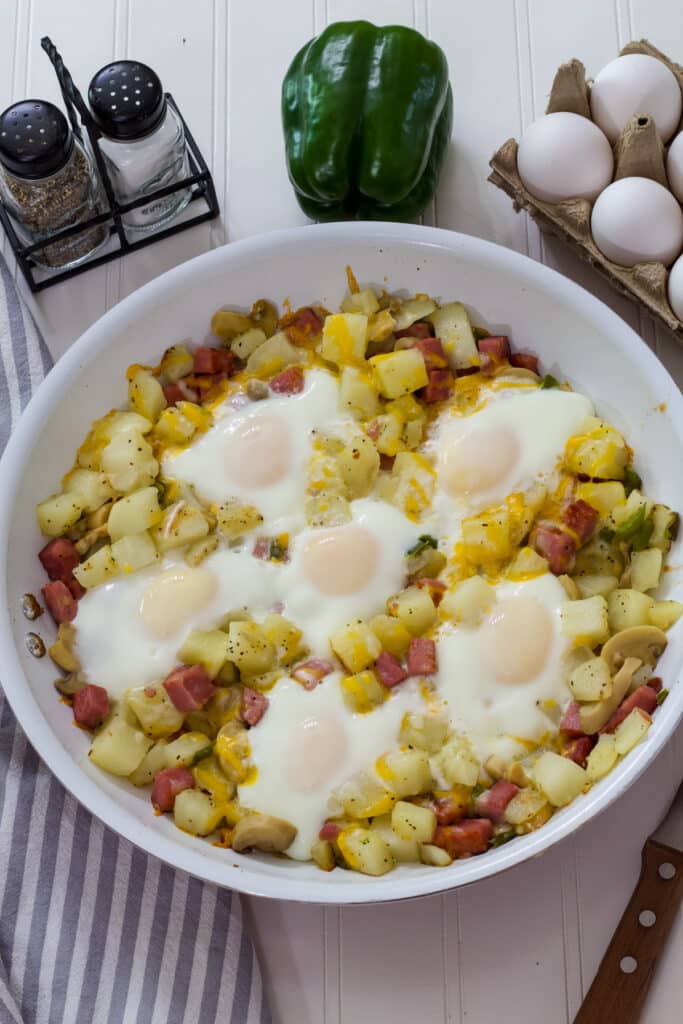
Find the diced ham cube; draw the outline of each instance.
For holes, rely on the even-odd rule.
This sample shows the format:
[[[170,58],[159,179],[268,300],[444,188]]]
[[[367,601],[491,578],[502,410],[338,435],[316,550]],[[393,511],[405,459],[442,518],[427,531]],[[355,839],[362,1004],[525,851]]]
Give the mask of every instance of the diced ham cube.
[[[381,683],[386,687],[390,688],[404,681],[409,675],[395,656],[386,651],[382,651],[375,663],[374,669]]]
[[[416,580],[415,585],[421,589],[425,589],[429,592],[435,606],[439,605],[447,588],[445,583],[441,580],[426,577]]]
[[[435,673],[437,669],[436,648],[434,641],[425,637],[413,637],[410,641],[407,662],[409,676],[422,675],[430,675]]]
[[[180,401],[185,401],[198,402],[198,391],[189,385],[184,378],[178,380],[162,386],[163,392],[168,404],[173,405]]]
[[[563,732],[567,733],[571,738],[582,737],[584,734],[580,720],[580,706],[576,701],[571,701],[564,712],[559,725],[559,729]]]
[[[428,322],[417,322],[408,327],[395,332],[395,338],[414,337],[420,339],[432,337],[434,333],[433,326]]]
[[[538,373],[539,358],[536,356],[529,353],[519,352],[510,354],[509,358],[510,364],[515,367],[527,369],[535,373]]]
[[[375,420],[366,425],[366,433],[370,439],[376,442],[379,438],[381,430],[381,424]]]
[[[443,369],[448,367],[448,361],[440,339],[433,337],[425,337],[417,341],[413,347],[419,350],[423,356],[427,369]]]
[[[253,727],[260,721],[267,708],[269,703],[268,699],[264,694],[249,687],[245,686],[243,690],[240,712],[240,716],[243,722],[248,725]]]
[[[311,691],[321,682],[324,677],[331,673],[334,669],[333,665],[326,660],[314,658],[299,665],[292,671],[292,677],[302,684],[305,689]]]
[[[421,392],[421,396],[426,403],[431,404],[441,401],[447,400],[450,396],[453,379],[452,373],[447,369],[428,369],[428,384]]]
[[[498,780],[487,790],[478,796],[475,802],[475,811],[480,818],[487,818],[496,823],[502,822],[506,806],[519,791],[519,786],[505,780]]]
[[[78,552],[73,542],[64,537],[59,537],[52,540],[42,548],[38,556],[40,561],[51,580],[66,580],[71,577],[74,569],[81,561]]]
[[[438,824],[433,838],[433,844],[445,849],[454,860],[482,853],[486,851],[493,834],[493,824],[489,818],[478,818],[476,819],[465,819],[457,824],[443,826]]]
[[[598,517],[598,510],[582,499],[580,499],[568,505],[562,512],[562,518],[566,525],[577,535],[580,545],[586,543],[594,532]]]
[[[510,357],[510,350],[509,341],[507,336],[492,336],[479,340],[478,347],[481,357],[481,366],[482,370],[492,370]]]
[[[395,460],[395,456],[387,455],[383,453],[380,453],[380,469],[384,471],[391,471],[393,468]]]
[[[341,827],[336,822],[330,821],[326,821],[321,828],[319,832],[319,839],[327,841],[335,841],[341,832]]]
[[[531,544],[537,552],[548,560],[550,569],[554,574],[559,575],[566,573],[573,567],[576,551],[576,541],[570,534],[557,527],[542,524],[535,527],[531,535]]]
[[[291,366],[283,371],[270,381],[270,389],[276,393],[289,395],[300,393],[304,387],[304,374],[303,369],[299,366]]]
[[[74,720],[80,725],[91,730],[100,724],[109,713],[110,707],[109,697],[106,689],[100,686],[92,684],[88,684],[74,694],[73,703]]]
[[[194,788],[195,780],[191,772],[185,767],[171,767],[159,771],[155,774],[151,795],[151,801],[156,810],[160,812],[167,812],[173,810],[176,796],[185,789]]]
[[[481,366],[473,366],[458,368],[456,372],[456,377],[462,377],[472,375],[480,372]]]
[[[252,551],[253,556],[259,559],[268,559],[270,554],[271,540],[268,538],[257,538],[254,544]]]
[[[661,677],[657,677],[653,676],[647,680],[647,685],[654,690],[655,693],[658,693],[662,690],[663,684]]]
[[[223,373],[230,374],[237,368],[237,357],[228,349],[201,346],[194,351],[194,373],[214,375]]]
[[[288,336],[293,343],[301,345],[316,337],[322,332],[323,322],[320,316],[310,307],[306,307],[299,310],[289,318],[289,321],[285,329]]]
[[[72,596],[78,601],[86,592],[86,590],[75,577],[72,576],[64,581]]]
[[[213,694],[215,688],[205,668],[201,665],[196,665],[181,666],[173,670],[166,679],[163,684],[172,702],[177,709],[183,712],[200,710]]]
[[[78,604],[65,582],[57,580],[45,585],[42,589],[42,594],[48,609],[54,620],[58,624],[70,622],[77,616]]]
[[[613,733],[634,708],[639,708],[648,714],[652,714],[657,706],[657,693],[651,686],[641,685],[634,692],[627,696],[600,731],[602,733]]]
[[[444,796],[431,801],[430,805],[436,815],[438,825],[451,825],[463,819],[467,809],[467,805],[451,796]]]
[[[585,767],[588,756],[596,742],[596,737],[584,735],[574,739],[570,742],[563,752],[563,756],[573,761],[581,767]]]

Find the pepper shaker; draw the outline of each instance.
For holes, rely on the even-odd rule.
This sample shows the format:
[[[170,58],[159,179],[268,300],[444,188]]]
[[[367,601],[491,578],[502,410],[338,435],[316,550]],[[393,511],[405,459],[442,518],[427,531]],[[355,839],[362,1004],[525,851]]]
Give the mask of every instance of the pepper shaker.
[[[62,230],[89,219],[98,213],[99,188],[94,169],[87,152],[71,130],[64,114],[53,104],[42,100],[32,99],[15,103],[0,114],[0,194],[14,222],[16,232],[24,244],[31,245]],[[48,244],[32,253],[35,264],[47,269],[66,268],[80,264],[107,240],[107,229],[101,224],[57,242]]]
[[[168,104],[158,75],[149,67],[139,62],[123,60],[105,66],[96,73],[89,86],[88,97],[93,117],[103,136],[99,142],[117,201],[122,204],[131,202],[189,176],[189,165],[183,127],[174,109]],[[122,221],[128,229],[141,232],[155,229],[181,212],[191,199],[191,188],[185,188],[123,214]]]

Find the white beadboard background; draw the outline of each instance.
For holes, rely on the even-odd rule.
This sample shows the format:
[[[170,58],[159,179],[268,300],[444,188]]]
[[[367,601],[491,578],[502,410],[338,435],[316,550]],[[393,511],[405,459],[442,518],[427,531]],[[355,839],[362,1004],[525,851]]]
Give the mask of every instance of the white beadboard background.
[[[379,23],[403,22],[436,39],[448,55],[455,98],[454,140],[449,160],[427,222],[491,239],[556,267],[600,296],[637,330],[679,380],[683,382],[683,353],[671,338],[553,240],[542,239],[527,217],[515,215],[508,199],[486,182],[488,158],[500,144],[542,113],[555,67],[572,56],[579,56],[594,75],[628,40],[645,36],[677,60],[683,60],[683,14],[676,0],[291,0],[0,0],[0,106],[25,96],[58,97],[53,74],[39,47],[40,36],[50,34],[83,89],[93,71],[112,58],[132,56],[152,64],[177,99],[214,173],[223,221],[205,225],[55,288],[41,297],[35,308],[53,353],[58,356],[90,323],[126,295],[167,268],[208,249],[265,230],[304,223],[286,179],[279,122],[279,86],[289,60],[303,42],[331,21],[364,17]],[[256,900],[246,901],[278,1024],[342,1024],[391,1019],[392,1024],[454,1022],[470,1024],[562,1024],[573,1019],[637,877],[642,843],[657,822],[683,774],[682,731],[633,789],[594,823],[541,858],[496,878],[453,893],[398,905],[338,910]],[[683,916],[679,916],[642,1017],[645,1024],[680,1021],[680,966],[683,955]]]

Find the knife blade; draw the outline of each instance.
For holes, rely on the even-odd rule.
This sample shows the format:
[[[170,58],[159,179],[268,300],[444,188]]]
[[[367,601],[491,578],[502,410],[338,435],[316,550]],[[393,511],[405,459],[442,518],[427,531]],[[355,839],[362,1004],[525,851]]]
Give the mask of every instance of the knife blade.
[[[683,897],[683,782],[661,823],[643,846],[641,874],[630,901],[619,923],[589,991],[575,1019],[574,1024],[600,1024],[607,1021],[617,1021],[621,1024],[637,1024],[656,966]]]

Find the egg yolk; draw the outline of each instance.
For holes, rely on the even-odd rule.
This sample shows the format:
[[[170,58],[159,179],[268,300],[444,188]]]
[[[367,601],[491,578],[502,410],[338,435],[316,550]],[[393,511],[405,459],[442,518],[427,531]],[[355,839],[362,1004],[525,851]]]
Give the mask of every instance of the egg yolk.
[[[140,602],[139,611],[141,620],[155,638],[162,640],[172,637],[182,628],[190,616],[204,609],[215,598],[218,587],[218,581],[213,573],[205,569],[178,566],[167,570],[158,576],[145,591]]]
[[[254,489],[270,486],[279,482],[289,473],[291,462],[291,441],[287,425],[281,418],[273,416],[259,416],[251,418],[242,424],[230,435],[225,452],[225,465],[228,477],[234,483],[246,489]]]
[[[497,427],[473,430],[446,447],[443,453],[440,479],[445,490],[456,497],[485,492],[491,489],[508,475],[511,467],[519,459],[520,453],[519,441],[514,433]]]
[[[481,656],[485,665],[498,682],[513,684],[530,682],[538,676],[548,659],[553,639],[553,624],[550,612],[534,598],[518,597],[497,603],[480,632]]]
[[[328,784],[339,774],[349,746],[348,736],[341,723],[332,715],[312,717],[301,722],[293,732],[290,741],[285,769],[286,783],[291,789],[300,792],[310,792]]]
[[[334,596],[348,596],[361,590],[374,578],[379,562],[379,549],[375,538],[366,528],[351,525],[335,530],[327,531],[309,539],[303,547],[302,558],[303,575],[323,594]]]

